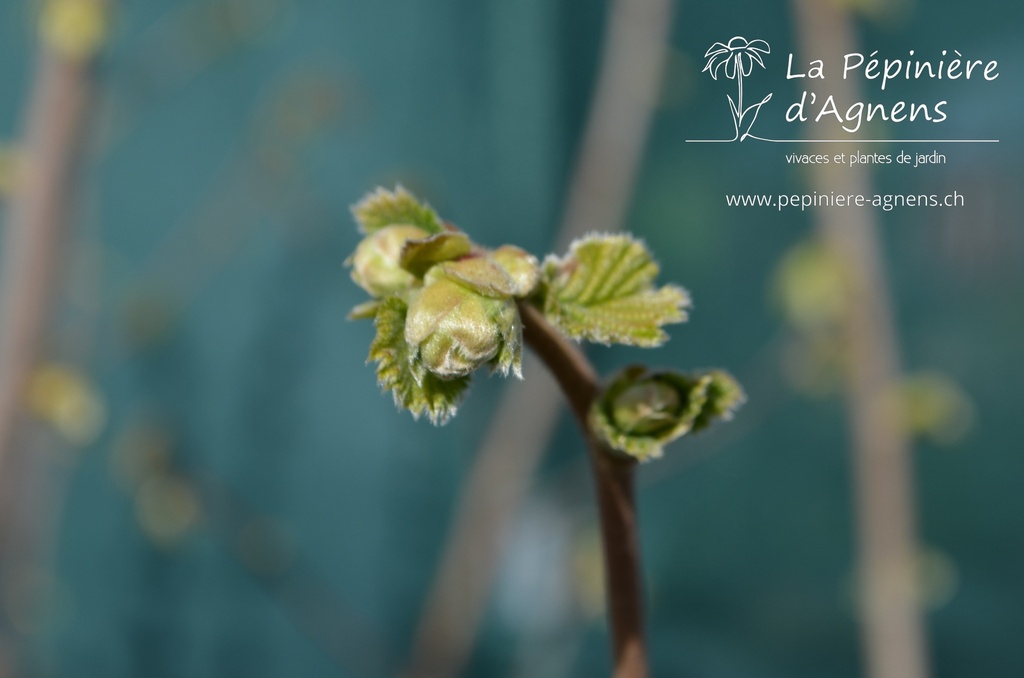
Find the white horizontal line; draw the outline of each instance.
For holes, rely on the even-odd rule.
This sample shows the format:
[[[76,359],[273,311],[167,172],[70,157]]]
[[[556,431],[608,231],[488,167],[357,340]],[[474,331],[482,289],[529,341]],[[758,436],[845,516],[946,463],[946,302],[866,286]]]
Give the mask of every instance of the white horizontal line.
[[[776,139],[757,138],[753,140],[775,143],[885,143],[901,144],[922,143],[999,143],[999,139],[914,139],[910,140],[888,139]],[[686,139],[685,143],[733,143],[737,140],[714,140]]]

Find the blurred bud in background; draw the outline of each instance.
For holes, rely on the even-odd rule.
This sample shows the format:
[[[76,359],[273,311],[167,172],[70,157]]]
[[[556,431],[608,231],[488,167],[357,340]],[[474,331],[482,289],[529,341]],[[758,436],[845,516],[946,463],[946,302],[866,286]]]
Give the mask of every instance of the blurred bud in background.
[[[890,390],[888,403],[892,412],[910,434],[925,438],[937,444],[952,444],[961,440],[969,432],[974,420],[974,408],[969,398],[957,384],[945,375],[934,371],[927,371],[907,376]]]
[[[783,257],[776,270],[772,288],[774,297],[786,320],[798,331],[810,332],[835,326],[842,320],[848,306],[849,282],[841,258],[817,241],[809,240],[794,245]]]
[[[70,444],[83,447],[94,441],[102,430],[106,420],[106,406],[101,396],[86,376],[69,367],[53,364],[45,364],[32,374],[29,384],[27,398],[29,408],[32,413],[55,428]]]
[[[49,0],[44,7],[40,20],[40,33],[43,40],[49,47],[65,57],[76,60],[85,60],[97,52],[107,37],[108,31],[108,11],[106,2],[102,0]]]

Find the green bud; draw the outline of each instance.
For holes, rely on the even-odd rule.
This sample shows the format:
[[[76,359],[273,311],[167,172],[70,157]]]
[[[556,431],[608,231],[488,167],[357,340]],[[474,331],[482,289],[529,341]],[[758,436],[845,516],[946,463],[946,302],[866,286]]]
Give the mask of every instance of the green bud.
[[[715,420],[728,420],[744,399],[743,391],[731,376],[719,371],[689,375],[665,371],[649,373],[644,366],[631,366],[615,377],[594,404],[590,414],[590,425],[597,435],[615,450],[643,461],[660,457],[664,446],[683,435],[703,429]]]
[[[514,284],[513,295],[517,297],[525,297],[532,293],[538,283],[540,275],[539,264],[537,258],[518,247],[510,245],[505,245],[498,248],[491,253],[489,258],[502,269]]]
[[[628,386],[611,404],[612,408],[611,417],[616,426],[630,434],[650,435],[673,425],[680,408],[680,394],[676,389],[669,385],[651,379]]]
[[[392,392],[396,405],[410,411],[415,419],[425,413],[434,424],[444,424],[455,414],[462,397],[469,385],[470,378],[442,379],[429,371],[417,361],[414,349],[408,345],[404,337],[408,308],[407,303],[395,295],[378,302],[373,314],[376,335],[371,344],[368,359],[377,363],[377,376],[379,385],[386,391]]]
[[[373,297],[383,297],[409,289],[417,279],[412,274],[401,267],[400,262],[403,248],[408,241],[426,238],[430,235],[419,227],[399,224],[385,227],[373,232],[362,240],[346,263],[352,266],[351,278]]]
[[[423,366],[440,377],[449,379],[467,375],[485,363],[495,360],[497,368],[506,373],[511,369],[519,376],[519,363],[521,328],[518,312],[512,299],[483,295],[465,285],[459,279],[445,275],[443,270],[452,264],[432,268],[424,286],[411,301],[405,327],[405,339]]]

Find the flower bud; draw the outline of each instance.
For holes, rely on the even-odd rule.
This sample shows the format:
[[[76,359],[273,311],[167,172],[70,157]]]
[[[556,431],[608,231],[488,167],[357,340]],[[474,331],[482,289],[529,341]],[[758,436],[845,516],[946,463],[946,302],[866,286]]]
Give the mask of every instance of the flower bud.
[[[514,301],[510,298],[485,296],[445,274],[442,266],[440,272],[431,271],[423,289],[419,291],[410,304],[405,327],[405,340],[413,348],[422,364],[433,373],[446,379],[467,375],[488,361],[497,359],[499,368],[507,372],[510,368],[517,371],[521,329],[520,321]]]
[[[406,290],[412,286],[416,279],[412,274],[401,267],[399,263],[403,247],[408,241],[427,238],[430,234],[418,227],[409,225],[391,225],[375,231],[361,241],[353,254],[346,263],[352,266],[351,278],[373,297],[382,297]]]

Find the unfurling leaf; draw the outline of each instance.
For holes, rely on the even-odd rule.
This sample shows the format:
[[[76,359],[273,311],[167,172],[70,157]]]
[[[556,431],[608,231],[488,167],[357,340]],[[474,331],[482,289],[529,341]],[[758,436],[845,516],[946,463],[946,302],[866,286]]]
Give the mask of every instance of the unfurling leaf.
[[[739,384],[728,374],[720,371],[692,374],[683,374],[667,371],[649,372],[645,366],[635,365],[625,369],[610,382],[591,408],[588,422],[595,433],[613,449],[642,461],[660,457],[664,446],[681,436],[704,429],[717,420],[729,420],[746,398]]]
[[[574,243],[564,258],[550,257],[545,261],[543,273],[547,287],[543,310],[548,319],[570,338],[606,344],[616,343],[653,348],[662,344],[669,338],[661,326],[685,321],[690,303],[689,294],[683,289],[671,284],[657,289],[653,285],[659,269],[644,244],[626,235],[592,235]]]
[[[465,234],[457,231],[452,231],[432,235],[424,239],[407,241],[402,250],[400,258],[401,267],[418,278],[422,278],[431,267],[438,263],[450,261],[469,254],[472,249],[472,243]]]
[[[377,335],[371,344],[368,360],[377,362],[377,379],[382,389],[392,392],[396,405],[409,410],[415,418],[425,413],[433,424],[444,424],[454,415],[462,395],[469,384],[469,376],[446,380],[428,370],[414,359],[414,351],[405,340],[407,305],[397,297],[390,297],[381,302],[376,311],[375,320]]]
[[[703,377],[709,379],[705,394],[705,402],[693,425],[693,432],[698,432],[707,428],[717,422],[731,421],[737,410],[746,402],[746,395],[741,386],[734,377],[722,370],[711,370],[703,373]]]
[[[429,235],[440,233],[444,230],[441,220],[436,213],[429,205],[420,202],[400,185],[392,192],[380,187],[351,208],[354,216],[364,234],[370,234],[385,227],[398,224],[415,226],[424,230]]]

